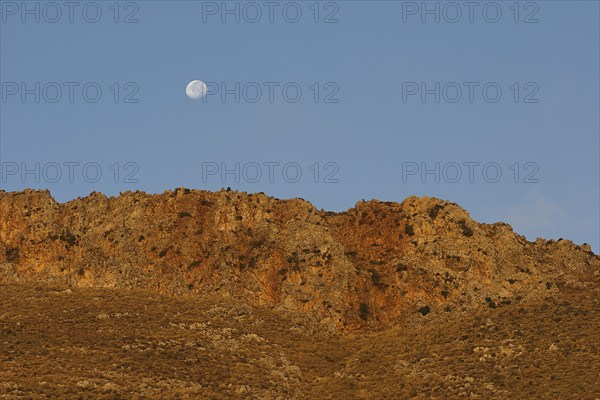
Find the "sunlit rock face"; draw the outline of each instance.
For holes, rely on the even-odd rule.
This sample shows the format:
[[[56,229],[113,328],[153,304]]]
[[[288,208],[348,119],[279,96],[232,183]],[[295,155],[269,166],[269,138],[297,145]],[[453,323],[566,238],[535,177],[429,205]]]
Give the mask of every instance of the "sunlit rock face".
[[[482,224],[472,220],[467,212],[456,204],[438,199],[410,197],[399,203],[372,201],[360,202],[346,212],[336,213],[321,211],[302,199],[280,200],[265,195],[222,190],[218,192],[178,189],[157,195],[129,191],[111,199],[97,192],[60,205],[48,191],[0,192],[0,281],[61,283],[77,287],[139,288],[175,294],[211,293],[245,300],[256,305],[271,305],[281,311],[314,321],[332,330],[378,329],[398,325],[415,318],[429,318],[432,314],[459,312],[469,307],[496,307],[548,297],[561,290],[597,286],[600,280],[600,257],[592,253],[588,245],[578,246],[567,240],[529,242],[504,223]]]

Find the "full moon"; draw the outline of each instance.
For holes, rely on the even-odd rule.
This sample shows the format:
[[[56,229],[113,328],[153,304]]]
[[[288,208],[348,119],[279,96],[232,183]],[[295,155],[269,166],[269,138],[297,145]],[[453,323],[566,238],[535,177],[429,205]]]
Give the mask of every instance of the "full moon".
[[[207,92],[207,87],[205,83],[203,81],[199,80],[194,80],[190,82],[189,82],[186,88],[186,93],[189,98],[193,99],[197,99],[201,98],[205,96]]]

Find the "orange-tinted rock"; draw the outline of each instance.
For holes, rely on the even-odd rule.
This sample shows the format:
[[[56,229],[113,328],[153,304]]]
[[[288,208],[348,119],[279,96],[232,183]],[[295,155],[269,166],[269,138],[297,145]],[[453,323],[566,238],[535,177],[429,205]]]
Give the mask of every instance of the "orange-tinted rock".
[[[207,292],[244,299],[254,304],[268,304],[304,318],[313,318],[338,329],[349,330],[365,327],[377,328],[400,324],[407,318],[426,318],[429,313],[451,312],[462,307],[500,307],[508,302],[526,302],[530,299],[545,297],[562,288],[599,285],[600,258],[586,245],[578,246],[567,240],[529,242],[504,223],[480,224],[470,218],[468,213],[456,204],[433,198],[410,197],[401,203],[361,202],[347,212],[335,213],[320,211],[302,199],[280,200],[264,195],[222,190],[218,192],[177,189],[157,195],[129,191],[111,199],[97,193],[62,204],[57,203],[48,191],[0,192],[0,280],[6,282],[40,281],[91,287],[141,288],[177,294]]]

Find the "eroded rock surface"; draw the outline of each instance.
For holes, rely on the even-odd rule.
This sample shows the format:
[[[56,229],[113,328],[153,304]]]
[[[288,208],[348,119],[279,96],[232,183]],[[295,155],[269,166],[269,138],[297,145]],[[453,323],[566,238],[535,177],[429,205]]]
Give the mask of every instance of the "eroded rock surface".
[[[578,246],[567,240],[529,242],[505,223],[481,224],[471,219],[467,211],[453,203],[433,198],[409,197],[401,203],[372,201],[360,202],[346,212],[336,213],[321,211],[302,199],[280,200],[264,195],[222,190],[218,192],[178,189],[157,195],[129,191],[111,199],[97,192],[63,204],[56,202],[48,191],[0,192],[0,281],[7,283],[43,282],[78,287],[139,288],[174,294],[205,293],[241,299],[255,305],[270,305],[291,315],[308,319],[328,329],[345,331],[391,327],[412,318],[429,318],[430,314],[450,313],[469,307],[497,307],[544,298],[564,289],[595,287],[600,283],[600,258],[586,245]]]

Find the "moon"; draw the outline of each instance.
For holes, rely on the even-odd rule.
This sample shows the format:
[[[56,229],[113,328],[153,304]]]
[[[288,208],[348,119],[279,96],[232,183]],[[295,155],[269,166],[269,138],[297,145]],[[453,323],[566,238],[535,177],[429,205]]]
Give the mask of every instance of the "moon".
[[[189,82],[186,88],[186,94],[189,98],[194,100],[199,99],[203,97],[207,94],[207,85],[203,81],[199,80],[194,80]]]

